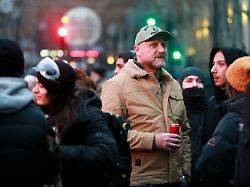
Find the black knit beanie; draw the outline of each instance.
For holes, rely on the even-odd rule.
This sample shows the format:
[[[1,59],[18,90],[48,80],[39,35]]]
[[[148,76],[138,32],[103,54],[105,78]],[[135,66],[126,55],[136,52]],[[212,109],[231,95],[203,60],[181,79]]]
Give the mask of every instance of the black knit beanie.
[[[54,96],[60,96],[72,94],[75,89],[75,87],[76,75],[74,69],[67,63],[61,60],[53,60],[47,57],[39,62],[37,66],[34,68],[37,72],[35,75],[42,84],[46,89],[47,90],[49,95]],[[55,64],[57,65],[52,68],[50,67],[53,67],[47,64],[46,66],[47,61],[49,63]],[[45,63],[45,65],[41,66],[41,62]],[[59,70],[59,72],[56,71]]]
[[[203,84],[207,83],[206,82],[206,81],[205,77],[203,73],[199,68],[195,67],[187,67],[189,68],[185,68],[180,75],[178,79],[178,81],[180,84],[181,86],[182,84],[184,79],[189,76],[192,75],[194,75],[198,77],[202,80]]]
[[[7,77],[19,77],[23,74],[24,70],[24,56],[22,51],[20,47],[17,43],[6,38],[1,38],[0,41],[0,76],[2,77],[6,76]]]

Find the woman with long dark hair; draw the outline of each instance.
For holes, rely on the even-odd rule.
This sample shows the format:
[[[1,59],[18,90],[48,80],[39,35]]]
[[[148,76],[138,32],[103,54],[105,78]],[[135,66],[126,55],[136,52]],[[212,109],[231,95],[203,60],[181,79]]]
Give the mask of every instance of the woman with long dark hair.
[[[76,83],[76,75],[74,70],[70,65],[63,61],[59,60],[53,60],[47,57],[39,62],[39,64],[34,68],[37,73],[35,75],[38,80],[33,92],[35,96],[37,104],[48,114],[50,123],[54,125],[56,132],[59,145],[59,152],[62,165],[62,183],[64,187],[84,186],[101,187],[110,186],[110,181],[106,174],[106,170],[114,163],[116,162],[117,154],[117,146],[114,138],[110,130],[109,130],[107,122],[101,110],[101,101],[94,91],[82,86],[77,88]]]

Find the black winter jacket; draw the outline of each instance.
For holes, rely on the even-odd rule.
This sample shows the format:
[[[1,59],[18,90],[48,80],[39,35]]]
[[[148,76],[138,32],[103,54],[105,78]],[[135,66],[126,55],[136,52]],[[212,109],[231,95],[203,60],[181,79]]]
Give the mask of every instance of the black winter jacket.
[[[235,178],[234,176],[235,187],[249,187],[250,183],[250,134],[250,114],[249,110],[250,102],[250,83],[248,83],[246,94],[246,97],[244,103],[243,117],[243,121],[244,127],[241,132],[240,135],[236,159]]]
[[[203,148],[200,156],[197,162],[196,166],[196,170],[199,175],[203,178],[207,186],[222,186],[224,187],[231,186],[231,181],[233,177],[237,148],[239,137],[239,124],[242,123],[242,110],[244,102],[245,94],[240,94],[227,101],[224,107],[223,106],[225,114],[220,121],[211,138]]]
[[[107,122],[102,113],[101,108],[101,102],[97,95],[89,90],[85,93],[85,97],[80,99],[78,106],[76,106],[78,116],[76,122],[70,126],[64,134],[60,147],[60,157],[63,169],[62,174],[63,186],[66,187],[84,186],[89,187],[110,187],[110,181],[106,174],[106,170],[114,163],[116,163],[118,151],[115,140],[110,130],[109,130]]]
[[[52,129],[46,123],[44,115],[40,109],[33,104],[33,94],[28,90],[26,82],[20,78],[5,78],[1,77],[0,80],[0,180],[1,186],[26,186],[30,187],[43,186],[44,183],[50,182],[50,180],[57,175],[58,169],[58,165],[56,154],[50,151],[49,146],[49,140],[53,140],[49,133],[53,133]]]

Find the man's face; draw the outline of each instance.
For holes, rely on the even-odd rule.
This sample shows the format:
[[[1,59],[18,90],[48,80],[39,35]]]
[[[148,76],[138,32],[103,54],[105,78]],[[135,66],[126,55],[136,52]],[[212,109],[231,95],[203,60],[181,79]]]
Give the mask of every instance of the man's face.
[[[143,64],[148,71],[154,72],[158,69],[159,69],[166,65],[165,64],[167,60],[166,46],[166,42],[160,39],[154,39],[156,40],[146,41],[141,43],[134,48],[137,56],[137,60],[142,64]]]
[[[225,74],[228,67],[226,63],[225,58],[222,52],[223,51],[218,51],[215,55],[213,61],[213,65],[211,69],[211,71],[215,85],[216,87],[220,87],[225,85],[226,81],[226,77]]]
[[[125,62],[123,58],[118,58],[116,62],[116,67],[114,71],[114,73],[115,75],[119,73],[123,68],[125,64]]]
[[[184,79],[182,83],[182,87],[183,89],[190,88],[203,88],[204,86],[202,81],[199,77],[194,75],[189,75],[191,76],[188,76]]]
[[[102,78],[101,75],[100,75],[94,71],[91,71],[89,77],[90,75],[91,80],[92,80],[96,83],[97,82]]]

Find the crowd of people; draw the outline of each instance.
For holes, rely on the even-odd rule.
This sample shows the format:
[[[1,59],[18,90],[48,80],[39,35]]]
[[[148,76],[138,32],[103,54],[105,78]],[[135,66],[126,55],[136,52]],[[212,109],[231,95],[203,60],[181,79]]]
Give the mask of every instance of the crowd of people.
[[[119,146],[104,114],[110,112],[121,118],[130,122],[127,138],[129,144],[131,156],[130,167],[131,165],[130,187],[245,187],[250,185],[249,169],[250,165],[250,117],[248,108],[250,101],[250,58],[244,50],[233,47],[214,47],[210,53],[208,66],[210,70],[210,77],[206,77],[204,72],[197,67],[186,67],[175,80],[165,67],[168,60],[167,47],[167,42],[173,38],[172,34],[156,26],[145,26],[140,29],[135,37],[133,50],[121,52],[117,58],[114,76],[107,80],[103,80],[105,71],[99,67],[93,67],[88,73],[77,67],[72,67],[66,60],[47,57],[42,59],[32,69],[32,73],[24,75],[25,63],[23,52],[17,43],[7,38],[0,39],[0,164],[0,178],[3,186],[53,187],[76,187],[80,186],[103,187],[118,187],[108,172],[115,164],[120,163]],[[214,95],[207,94],[209,80],[213,85]]]

